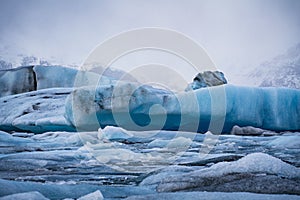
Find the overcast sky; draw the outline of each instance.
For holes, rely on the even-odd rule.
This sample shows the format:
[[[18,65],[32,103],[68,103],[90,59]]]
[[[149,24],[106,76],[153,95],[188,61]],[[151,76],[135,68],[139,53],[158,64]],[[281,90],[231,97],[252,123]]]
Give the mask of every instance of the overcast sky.
[[[120,32],[135,28],[146,27],[162,27],[176,30],[183,33],[192,38],[203,46],[219,68],[227,73],[235,73],[256,67],[262,62],[282,53],[295,44],[300,42],[300,0],[197,0],[193,1],[161,0],[126,0],[122,1],[112,0],[80,0],[0,0],[0,49],[12,57],[18,54],[33,55],[48,58],[53,57],[62,60],[66,63],[76,63],[81,62],[86,58],[90,51],[107,38]]]

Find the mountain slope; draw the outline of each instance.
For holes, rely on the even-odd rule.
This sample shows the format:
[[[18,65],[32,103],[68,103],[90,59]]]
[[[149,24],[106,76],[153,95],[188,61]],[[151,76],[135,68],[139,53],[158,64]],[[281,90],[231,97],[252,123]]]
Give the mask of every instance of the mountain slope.
[[[277,87],[284,87],[295,88],[300,89],[300,43],[299,43],[288,50],[285,54],[277,56],[270,61],[262,63],[256,70],[250,73],[249,77],[253,83],[255,85],[263,87],[270,87],[268,86]]]

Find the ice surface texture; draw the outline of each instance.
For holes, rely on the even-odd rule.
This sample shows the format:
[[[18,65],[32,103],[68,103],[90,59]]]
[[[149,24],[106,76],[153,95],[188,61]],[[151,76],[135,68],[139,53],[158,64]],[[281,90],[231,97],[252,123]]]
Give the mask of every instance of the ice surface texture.
[[[15,69],[5,70],[0,70],[0,97],[10,95],[36,90],[36,82],[35,75],[33,70],[33,66],[28,66],[30,67],[23,67]]]
[[[65,106],[65,100],[67,96],[73,90],[70,88],[57,88],[55,89],[48,89],[13,95],[8,96],[0,98],[0,130],[9,131],[27,131],[31,132],[38,133],[49,131],[75,131],[75,129],[71,123],[67,121],[64,116]]]
[[[101,82],[99,79],[99,74],[93,72],[87,71],[80,71],[76,69],[68,68],[60,66],[35,66],[34,69],[36,75],[37,83],[37,88],[38,90],[42,89],[51,88],[68,88],[82,86],[90,86],[95,85],[99,80],[102,84],[111,84],[115,81],[113,81],[113,77],[108,78],[107,76],[102,76],[101,78]],[[77,79],[77,83],[75,83],[76,78]]]
[[[99,80],[100,85],[113,84],[117,80],[121,78],[127,81],[131,82],[135,82],[134,78],[128,75],[124,76],[125,72],[118,70],[113,70],[109,69],[105,71],[99,66],[98,74],[92,71],[83,71],[66,67],[60,66],[43,66],[37,65],[35,66],[27,66],[21,67],[14,69],[4,70],[0,70],[0,97],[27,92],[44,89],[51,88],[69,88],[83,86],[95,85]],[[103,73],[100,80],[99,79],[99,74],[102,69]]]
[[[104,84],[100,87],[94,87],[43,89],[26,93],[8,96],[0,98],[0,130],[11,131],[28,131],[36,133],[64,130],[69,131],[82,131],[91,130],[96,131],[100,126],[104,127],[110,125],[122,127],[129,130],[178,130],[204,133],[209,130],[214,133],[229,133],[236,124],[241,127],[250,126],[275,131],[295,131],[300,130],[300,90],[283,88],[271,88],[243,87],[228,85],[205,88],[177,94],[164,90],[145,85],[137,87],[137,83],[128,83],[122,82],[117,88],[115,84]]]
[[[154,199],[175,198],[179,193],[182,200],[194,196],[212,198],[216,195],[215,199],[223,197],[227,199],[277,199],[299,199],[300,197],[286,194],[300,194],[299,154],[300,133],[285,133],[277,136],[263,137],[228,135],[221,135],[215,147],[210,154],[203,158],[199,157],[199,149],[204,143],[205,134],[171,131],[162,131],[147,138],[135,131],[132,135],[126,135],[123,129],[116,127],[106,127],[100,140],[98,132],[82,132],[78,133],[64,132],[49,132],[35,135],[22,133],[11,134],[0,131],[0,197],[19,199],[19,195],[30,195],[27,199],[42,195],[47,198],[51,199],[78,198],[84,196],[101,198],[101,192],[106,199],[123,198],[136,195],[130,199]],[[146,154],[170,156],[174,147],[179,149],[191,136],[194,138],[191,145],[187,148],[182,156],[175,161],[166,164],[167,159],[152,160]],[[93,144],[95,154],[85,148],[87,143]],[[123,170],[117,170],[112,166],[121,166]],[[175,191],[177,193],[157,193],[162,192]],[[24,193],[16,196],[6,196],[18,193]],[[167,148],[166,142],[174,143]],[[110,160],[107,164],[103,163],[104,159]],[[234,192],[232,193],[216,193],[218,192]],[[236,192],[254,192],[252,193],[238,193]],[[292,146],[288,141],[293,141]],[[196,191],[192,195],[190,191]],[[259,195],[254,193],[265,193]],[[97,155],[101,159],[96,159]]]
[[[263,153],[254,153],[246,156],[237,161],[231,162],[221,162],[216,164],[209,168],[202,169],[192,172],[187,173],[184,175],[175,175],[167,177],[160,182],[157,188],[157,190],[161,192],[188,191],[219,191],[230,192],[236,190],[246,192],[271,193],[282,193],[299,194],[300,190],[299,183],[300,169],[286,163],[279,159]],[[277,184],[266,185],[265,182],[273,182]]]
[[[172,130],[195,131],[202,132],[218,130],[218,126],[222,125],[221,132],[229,133],[235,124],[242,127],[249,126],[276,131],[283,131],[288,130],[293,131],[300,130],[300,91],[295,89],[246,87],[226,85],[200,89],[184,93],[176,94],[163,90],[145,86],[136,87],[133,83],[126,83],[118,86],[113,85],[94,88],[87,87],[75,89],[68,98],[66,104],[66,115],[69,121],[78,128],[84,130],[98,130],[99,124],[103,127],[109,125],[119,126],[131,130],[152,130],[157,129]]]

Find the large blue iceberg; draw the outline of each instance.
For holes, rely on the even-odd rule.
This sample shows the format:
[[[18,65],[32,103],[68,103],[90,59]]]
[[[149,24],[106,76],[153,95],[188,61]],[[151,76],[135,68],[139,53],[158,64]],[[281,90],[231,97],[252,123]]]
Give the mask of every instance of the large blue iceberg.
[[[133,83],[123,83],[118,85],[112,85],[96,87],[85,87],[75,89],[67,99],[66,104],[66,117],[79,131],[84,130],[94,130],[100,127],[104,127],[108,125],[119,126],[129,130],[152,130],[159,129],[203,132],[210,131],[216,133],[229,133],[234,125],[243,126],[251,126],[276,131],[295,131],[300,130],[300,91],[295,89],[279,88],[268,88],[248,87],[225,85],[195,90],[178,94],[144,85],[138,86]]]

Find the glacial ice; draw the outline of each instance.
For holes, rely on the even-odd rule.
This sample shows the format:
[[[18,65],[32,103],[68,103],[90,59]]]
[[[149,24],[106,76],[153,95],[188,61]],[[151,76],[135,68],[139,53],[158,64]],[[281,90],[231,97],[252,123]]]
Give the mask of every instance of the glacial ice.
[[[227,84],[227,81],[223,73],[219,71],[205,71],[202,73],[198,73],[196,77],[194,78],[192,83],[188,84],[187,88],[184,90],[187,91],[194,90],[205,87],[210,87],[220,85]]]
[[[60,87],[73,86],[75,73],[80,78],[76,70],[55,66],[47,67],[35,65],[34,70],[37,77],[37,86],[40,90],[22,94],[8,96],[0,98],[0,129],[8,131],[29,131],[37,133],[59,130],[76,131],[84,131],[89,130],[96,131],[99,127],[112,126],[119,126],[129,130],[143,131],[148,130],[175,130],[197,132],[229,133],[235,125],[242,127],[248,126],[275,131],[295,131],[300,130],[300,91],[295,89],[281,88],[269,88],[243,87],[228,85],[205,88],[177,94],[164,90],[145,85],[141,86],[137,83],[120,81],[117,86],[115,80],[103,76],[99,87],[95,88],[87,86],[74,89],[68,88],[41,89],[49,87]],[[97,73],[87,77],[81,71],[84,81],[78,81],[85,85],[94,85],[98,77]],[[60,80],[62,75],[72,78]],[[52,73],[57,74],[52,77]],[[247,132],[245,128],[242,129]]]
[[[241,199],[246,200],[281,200],[285,199],[292,200],[299,200],[300,198],[298,195],[283,195],[285,194],[277,195],[265,194],[261,194],[242,192],[230,192],[232,193],[224,192],[177,192],[175,193],[162,193],[146,195],[132,196],[129,197],[124,200],[147,200],[154,199],[161,200],[170,199],[174,200],[193,199],[218,200],[222,199],[239,200]]]
[[[27,199],[34,200],[49,200],[49,199],[45,197],[40,193],[36,191],[31,191],[33,192],[28,192],[13,194],[2,197],[0,197],[0,200],[16,200],[14,199],[23,200],[29,200]]]
[[[137,149],[129,149],[124,146],[124,144],[117,142],[109,142],[104,140],[100,140],[96,143],[93,144],[89,142],[84,141],[85,145],[78,150],[84,153],[88,153],[88,155],[92,155],[98,161],[115,169],[120,171],[131,172],[142,172],[149,171],[166,166],[174,162],[179,156],[183,154],[185,150],[189,148],[191,141],[189,138],[178,137],[167,142],[162,145],[158,148],[141,150],[142,151],[137,151]],[[134,168],[131,166],[134,165]]]
[[[235,125],[235,127],[234,125],[231,131],[231,134],[236,135],[247,135],[258,136],[263,134],[266,130],[261,129],[259,128],[255,128],[250,126],[240,127]]]
[[[104,198],[102,194],[99,190],[96,190],[95,192],[88,194],[77,199],[80,200],[103,200]]]
[[[94,91],[93,87],[76,88],[60,88],[42,89],[49,87],[73,87],[75,72],[71,69],[65,72],[59,67],[44,68],[36,66],[37,86],[39,90],[0,98],[0,130],[5,130],[13,134],[0,131],[0,198],[9,199],[22,197],[59,199],[66,198],[118,198],[139,199],[167,198],[178,199],[199,197],[217,199],[223,198],[264,199],[299,199],[299,196],[285,194],[300,194],[299,133],[294,132],[276,133],[269,131],[270,137],[263,137],[266,129],[278,131],[299,130],[299,99],[299,90],[280,88],[260,88],[240,87],[231,85],[206,88],[178,94],[145,85],[140,87],[137,83],[120,82],[120,87],[116,89],[116,82],[109,79]],[[199,150],[207,144],[205,138],[212,134],[198,134],[190,131],[206,132],[215,130],[210,124],[213,120],[222,121],[223,114],[225,120],[222,132],[229,133],[233,126],[238,125],[232,133],[236,135],[226,135],[218,136],[218,140],[211,152],[205,157],[199,157]],[[94,84],[94,77],[81,83],[85,85]],[[60,80],[63,75],[73,77],[73,79]],[[78,131],[93,130],[93,132],[63,132],[67,131],[76,131],[76,127]],[[186,191],[174,193],[165,193],[168,191]],[[25,133],[27,131],[40,134]]]
[[[71,123],[65,118],[65,100],[67,96],[72,90],[71,88],[59,88],[53,89],[47,89],[14,95],[12,95],[0,98],[0,130],[9,131],[28,131],[38,133],[49,131],[75,131],[75,129]]]
[[[192,144],[192,140],[189,138],[181,137],[177,137],[172,140],[168,140],[156,139],[149,143],[148,146],[150,148],[162,148],[167,147],[171,149],[174,148],[184,148],[186,146],[190,146]]]
[[[286,163],[279,159],[263,153],[252,153],[236,161],[232,162],[221,162],[214,165],[210,168],[201,170],[201,174],[204,176],[221,176],[225,174],[236,173],[261,173],[274,174],[289,178],[300,178],[300,169]],[[195,174],[199,174],[199,172],[192,172]]]
[[[70,88],[74,86],[74,79],[76,75],[78,70],[70,68],[68,68],[60,66],[46,66],[48,67],[36,65],[38,66],[34,66],[33,70],[34,70],[37,81],[37,88],[38,90],[42,89],[51,88],[65,87]]]
[[[69,121],[80,130],[97,130],[100,126],[103,127],[108,125],[119,126],[129,130],[153,130],[157,129],[172,130],[207,132],[207,131],[229,133],[234,125],[242,126],[250,126],[275,131],[283,131],[287,130],[294,131],[300,130],[300,90],[281,88],[268,88],[246,87],[229,85],[198,89],[190,92],[175,94],[168,91],[147,86],[138,86],[132,83],[121,84],[117,87],[114,85],[98,87],[95,89],[87,87],[75,89],[68,98],[66,102],[66,116]]]
[[[32,192],[28,192],[13,194],[2,197],[0,197],[0,200],[16,200],[14,199],[21,200],[50,200],[44,196],[39,192],[35,191],[30,191]],[[104,199],[102,194],[99,190],[95,190],[97,191],[90,193],[78,198],[78,200],[102,200]],[[70,200],[72,200],[71,198]]]
[[[232,197],[238,196],[237,192],[271,193],[276,194],[300,194],[299,185],[299,151],[296,145],[288,145],[290,140],[299,141],[300,133],[285,133],[281,135],[266,137],[227,135],[220,136],[217,144],[205,158],[199,156],[199,148],[203,143],[204,134],[174,131],[149,131],[145,133],[132,131],[128,132],[121,128],[109,126],[102,130],[103,135],[99,138],[99,132],[49,132],[33,135],[21,133],[10,134],[0,131],[0,186],[0,197],[11,194],[36,191],[50,199],[77,198],[99,190],[105,198],[122,198],[134,195],[140,195],[151,198],[161,198],[156,190],[158,184],[160,190],[171,190],[186,191],[183,186],[187,188],[194,186],[200,191],[209,191],[204,194],[213,196],[216,191],[231,192]],[[169,158],[174,155],[172,147],[184,147],[186,142],[194,137],[193,143],[182,153],[178,151],[179,156],[174,159]],[[275,195],[263,194],[259,198],[273,198]],[[251,199],[257,196],[250,193],[241,193]],[[281,195],[277,195],[286,198],[295,196]],[[194,195],[204,195],[203,192],[198,192]],[[167,141],[175,145],[168,147]],[[254,152],[265,152],[266,154],[260,153],[250,154]],[[153,196],[144,196],[151,193]],[[175,197],[170,194],[170,198]]]
[[[298,181],[300,174],[300,169],[284,162],[281,160],[272,156],[262,153],[252,153],[236,161],[230,162],[220,162],[210,167],[179,175],[175,175],[164,178],[158,185],[157,189],[159,192],[182,191],[221,191],[230,192],[236,190],[247,192],[272,193],[281,193],[283,192],[291,194],[300,194],[300,189]],[[268,185],[264,184],[267,182],[273,182],[273,184]]]
[[[104,138],[110,140],[114,140],[127,139],[133,137],[133,134],[121,128],[117,127],[110,126],[106,126],[102,131],[99,131],[99,134],[101,134],[101,135],[99,139],[103,139]],[[99,135],[97,136],[99,137]]]
[[[0,185],[3,187],[0,187],[0,197],[4,196],[17,193],[21,193],[33,191],[37,191],[47,198],[54,199],[62,199],[69,198],[76,199],[88,194],[89,194],[98,190],[103,194],[104,198],[108,197],[109,198],[114,199],[135,195],[141,195],[150,194],[154,193],[154,192],[145,187],[129,186],[123,187],[125,186],[114,186],[114,187],[102,185],[102,186],[91,184],[66,184],[62,185],[49,183],[38,183],[27,181],[29,182],[17,181],[12,181],[8,180],[0,179]]]
[[[25,66],[13,69],[5,70],[0,70],[0,97],[22,93],[27,92],[44,89],[53,88],[69,88],[85,86],[92,86],[97,84],[102,85],[106,85],[115,84],[117,80],[121,79],[125,81],[136,82],[134,78],[122,71],[118,70],[108,69],[104,71],[101,67],[95,67],[94,71],[89,71],[79,70],[72,68],[57,65],[49,66],[36,65],[34,66]],[[100,78],[101,71],[103,73]]]
[[[36,65],[33,69],[35,73],[37,81],[37,88],[38,90],[42,89],[51,88],[69,88],[83,86],[90,86],[94,85],[99,81],[100,75],[96,73],[89,71],[82,71],[75,69],[65,67],[61,66],[46,66],[48,67]],[[108,84],[112,84],[114,83],[113,79],[106,76],[101,76],[101,78],[99,84],[108,85]]]
[[[288,148],[289,149],[300,149],[300,142],[299,138],[300,134],[298,133],[292,133],[291,135],[287,135],[287,134],[283,137],[278,137],[274,140],[270,142],[267,143],[267,145],[273,148],[283,149],[283,150]]]
[[[0,97],[16,94],[26,92],[32,91],[36,90],[36,83],[35,76],[33,72],[32,66],[28,66],[30,67],[21,67],[16,69],[6,70],[0,70],[0,86],[1,84],[0,91]]]

